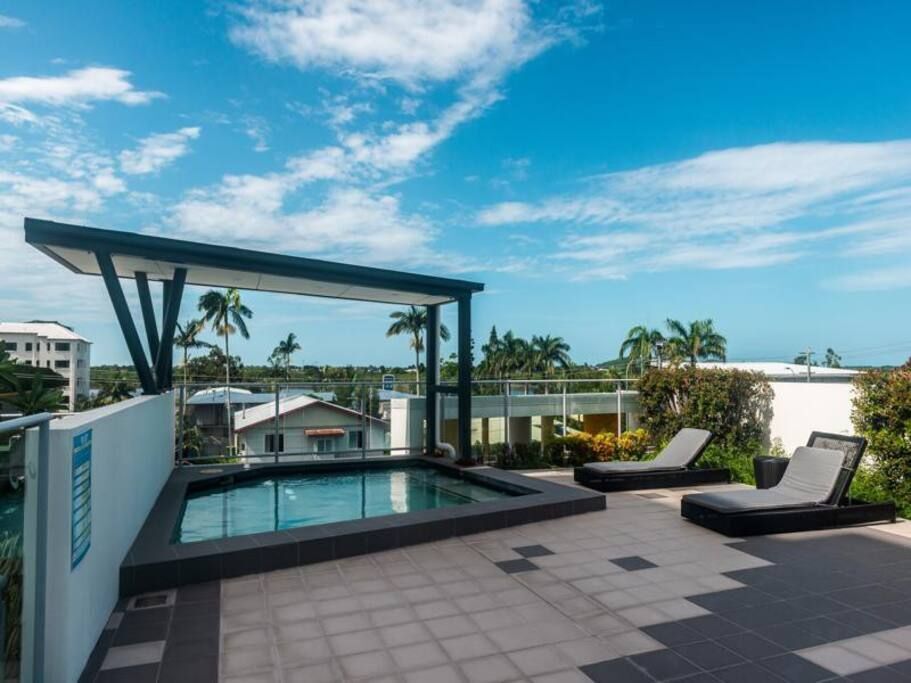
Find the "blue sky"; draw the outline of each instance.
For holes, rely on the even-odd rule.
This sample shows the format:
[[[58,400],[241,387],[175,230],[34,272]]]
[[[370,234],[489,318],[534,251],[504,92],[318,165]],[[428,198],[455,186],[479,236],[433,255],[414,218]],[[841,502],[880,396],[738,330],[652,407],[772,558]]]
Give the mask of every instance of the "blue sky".
[[[807,346],[840,350],[849,364],[899,362],[911,355],[911,224],[911,50],[907,37],[911,6],[893,2],[523,2],[519,0],[384,0],[243,0],[235,4],[93,2],[91,13],[72,3],[11,1],[0,8],[0,319],[57,318],[94,340],[94,362],[126,362],[128,357],[99,281],[70,274],[22,243],[23,215],[481,280],[488,288],[475,302],[475,337],[482,340],[492,324],[522,335],[555,334],[567,338],[578,361],[612,358],[632,325],[710,317],[728,338],[731,359],[787,360]],[[263,362],[279,338],[294,330],[305,347],[297,363],[408,363],[406,341],[384,339],[390,307],[250,294],[253,337],[235,345],[248,363]],[[184,301],[183,318],[194,314],[195,290]]]

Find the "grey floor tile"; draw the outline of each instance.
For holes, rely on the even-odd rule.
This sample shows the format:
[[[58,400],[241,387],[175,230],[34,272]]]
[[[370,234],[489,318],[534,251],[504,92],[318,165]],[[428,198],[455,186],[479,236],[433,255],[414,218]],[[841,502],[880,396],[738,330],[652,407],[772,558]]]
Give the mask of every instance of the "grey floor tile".
[[[553,555],[554,553],[543,545],[530,545],[528,546],[522,546],[513,548],[513,550],[525,558],[532,558]]]
[[[761,667],[755,663],[747,663],[714,672],[712,673],[717,679],[726,683],[769,683],[785,680],[768,670]]]
[[[760,665],[785,680],[794,683],[815,683],[835,677],[833,672],[817,665],[793,653],[788,653],[783,655],[768,658],[761,661]]]
[[[494,563],[506,573],[514,573],[528,571],[537,570],[539,567],[527,559],[524,558],[520,559],[506,560]]]
[[[770,641],[751,631],[719,638],[717,642],[740,655],[747,660],[753,661],[784,653],[785,649],[781,646]]]
[[[645,671],[656,680],[663,681],[698,672],[698,668],[671,650],[659,650],[651,652],[635,655],[629,658],[634,664]]]
[[[654,679],[645,673],[626,658],[619,658],[580,667],[581,671],[596,683],[653,683]]]
[[[679,622],[668,622],[644,627],[640,630],[665,645],[669,647],[706,640],[707,636],[700,632],[690,628]]]
[[[613,559],[611,559],[610,562],[628,571],[635,571],[657,567],[656,564],[639,556],[630,556]]]
[[[158,673],[159,665],[155,664],[136,666],[100,671],[96,679],[96,683],[155,683],[158,679]]]
[[[673,648],[675,652],[705,671],[711,671],[743,663],[744,659],[739,655],[717,643],[712,641],[706,641],[697,643],[682,645]]]

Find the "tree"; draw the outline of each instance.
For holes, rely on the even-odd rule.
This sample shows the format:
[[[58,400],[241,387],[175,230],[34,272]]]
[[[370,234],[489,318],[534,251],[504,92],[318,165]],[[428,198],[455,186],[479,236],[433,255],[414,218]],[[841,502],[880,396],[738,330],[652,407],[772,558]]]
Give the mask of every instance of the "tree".
[[[570,347],[562,337],[556,337],[549,335],[540,336],[534,335],[531,341],[531,352],[533,356],[533,364],[536,370],[541,370],[547,378],[552,378],[557,366],[565,369],[572,364],[569,354]]]
[[[49,370],[29,366],[21,365],[4,350],[0,348],[0,402],[7,404],[17,411],[25,415],[62,410],[66,408],[66,400],[58,386],[64,382],[63,378]],[[44,383],[47,378],[48,384]]]
[[[214,290],[210,290],[201,296],[198,303],[198,308],[203,314],[205,321],[210,323],[214,331],[224,339],[224,355],[230,359],[229,346],[229,337],[238,332],[246,339],[250,337],[245,319],[252,318],[253,313],[241,300],[239,291],[235,288],[230,288],[224,293]],[[230,393],[230,361],[225,366],[226,398],[228,449],[231,450],[232,434],[232,421]]]
[[[644,325],[639,325],[630,329],[626,338],[621,345],[619,354],[620,358],[627,361],[627,372],[629,373],[632,367],[638,366],[640,375],[644,373],[646,367],[650,364],[652,357],[658,349],[658,345],[666,340],[658,329],[650,329]]]
[[[688,360],[691,366],[695,366],[699,360],[719,360],[724,361],[726,357],[726,339],[715,330],[712,319],[691,321],[687,327],[677,320],[669,319],[665,322],[671,335],[668,344],[673,354]]]
[[[174,344],[183,349],[183,379],[185,386],[188,381],[187,366],[189,349],[211,348],[212,345],[198,339],[198,335],[205,329],[205,320],[201,319],[193,319],[186,322],[183,326],[179,323],[177,325],[177,332],[174,338]]]
[[[386,333],[387,337],[403,335],[410,335],[410,341],[409,346],[415,351],[415,372],[417,388],[417,393],[420,394],[420,354],[424,349],[424,341],[423,334],[427,324],[427,313],[425,308],[410,306],[408,310],[391,312],[390,316],[394,321],[389,327]],[[449,329],[441,323],[440,328],[440,338],[445,341],[450,339]]]
[[[290,371],[291,357],[296,351],[300,351],[302,347],[297,341],[296,333],[289,333],[287,337],[276,346],[272,353],[271,359],[273,359],[283,367],[286,381],[290,380]]]
[[[824,363],[824,366],[828,368],[841,368],[841,356],[834,351],[830,346],[826,351]]]

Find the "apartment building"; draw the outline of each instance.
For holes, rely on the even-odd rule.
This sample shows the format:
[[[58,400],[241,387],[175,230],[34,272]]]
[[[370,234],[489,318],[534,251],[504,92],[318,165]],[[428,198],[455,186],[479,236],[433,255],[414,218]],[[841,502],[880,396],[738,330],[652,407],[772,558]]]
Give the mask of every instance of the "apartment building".
[[[0,322],[0,342],[11,357],[27,365],[49,368],[66,378],[68,382],[62,389],[71,411],[75,408],[76,399],[90,394],[90,352],[91,342],[78,334],[71,328],[55,321],[32,321],[30,322]]]

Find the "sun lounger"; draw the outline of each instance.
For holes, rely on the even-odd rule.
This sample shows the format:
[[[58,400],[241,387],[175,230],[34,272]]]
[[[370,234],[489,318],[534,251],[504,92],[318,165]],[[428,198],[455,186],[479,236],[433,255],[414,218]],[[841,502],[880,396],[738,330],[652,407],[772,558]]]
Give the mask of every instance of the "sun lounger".
[[[895,521],[894,503],[869,504],[849,501],[847,493],[866,446],[863,438],[813,432],[807,446],[798,448],[792,457],[779,484],[769,489],[760,489],[704,492],[684,496],[681,503],[681,515],[698,524],[730,536],[740,536],[810,530],[882,521]]]
[[[686,428],[679,431],[656,458],[646,461],[608,462],[588,463],[574,470],[575,481],[587,487],[604,492],[657,488],[668,488],[731,481],[728,469],[702,469],[694,466],[711,441],[712,433],[706,430]]]

